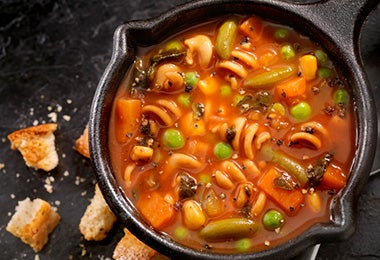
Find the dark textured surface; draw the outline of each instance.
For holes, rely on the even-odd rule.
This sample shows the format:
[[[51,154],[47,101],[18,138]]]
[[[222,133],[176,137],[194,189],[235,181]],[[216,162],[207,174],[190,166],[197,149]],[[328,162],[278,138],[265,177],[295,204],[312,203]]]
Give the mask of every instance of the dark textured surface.
[[[79,221],[93,193],[93,177],[90,163],[73,150],[74,141],[81,133],[87,121],[92,97],[99,79],[110,58],[113,32],[117,25],[125,21],[152,17],[184,1],[125,1],[33,0],[29,1],[13,0],[0,0],[0,162],[6,165],[0,172],[0,259],[34,259],[35,254],[31,248],[4,230],[18,201],[23,200],[26,196],[42,198],[56,205],[62,217],[61,223],[53,233],[49,242],[39,254],[41,259],[96,259],[111,258],[114,247],[122,235],[122,228],[117,224],[107,239],[101,242],[85,242],[78,231]],[[354,235],[347,241],[330,244],[323,244],[318,255],[318,259],[371,259],[380,258],[380,227],[378,223],[380,216],[380,176],[375,176],[370,179],[359,201],[358,209],[358,227]],[[31,125],[35,122],[50,122],[50,112],[56,112],[59,128],[56,133],[56,142],[60,159],[60,165],[48,175],[54,176],[53,192],[49,193],[44,187],[46,174],[26,167],[19,153],[10,150],[6,135],[19,128]],[[379,6],[363,29],[362,54],[366,69],[380,108],[380,30],[378,26],[380,19]],[[379,153],[373,168],[380,168]]]

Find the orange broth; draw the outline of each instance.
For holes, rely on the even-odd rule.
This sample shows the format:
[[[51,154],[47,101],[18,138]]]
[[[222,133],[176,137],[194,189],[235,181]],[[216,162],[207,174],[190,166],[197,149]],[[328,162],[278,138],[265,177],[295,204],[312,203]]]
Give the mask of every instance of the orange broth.
[[[139,49],[134,67],[129,71],[116,96],[109,128],[109,147],[113,169],[120,184],[131,201],[153,227],[181,243],[194,248],[228,253],[264,250],[289,240],[316,223],[326,223],[330,221],[330,203],[335,194],[343,188],[348,177],[353,158],[355,142],[355,130],[354,105],[345,83],[319,45],[290,28],[268,22],[256,17],[233,16],[220,18],[182,32],[156,46]],[[248,224],[250,230],[245,230],[246,226],[239,226],[243,231],[238,234],[216,229],[209,233],[201,231],[211,223],[230,218],[236,218]],[[266,73],[293,66],[294,70],[291,75],[267,84],[247,83],[250,79],[259,77]],[[263,218],[269,209],[274,209],[283,216],[279,226],[272,230],[263,224]],[[152,62],[152,56],[176,53],[156,63],[145,85],[139,85]],[[183,137],[175,142],[174,147],[167,144],[163,136],[167,129],[173,129]],[[311,109],[301,118],[291,109],[302,102],[309,104]],[[200,60],[200,56],[207,57],[207,42],[212,45],[212,56],[205,62]],[[236,30],[229,28],[224,36],[219,31],[229,20]],[[295,163],[290,168],[278,161],[277,157],[286,158]],[[215,146],[222,142],[225,149],[223,155],[216,155]],[[197,40],[199,35],[204,36],[200,47],[191,45],[190,39]],[[167,64],[176,65],[175,69],[163,72],[158,69]],[[311,61],[307,68],[299,63],[304,56]],[[277,173],[278,177],[268,182],[263,181],[271,173]],[[293,53],[281,54],[281,48],[291,46]],[[136,67],[140,67],[140,81],[135,80],[136,74],[132,75]],[[303,173],[303,179],[293,172],[295,167]],[[289,91],[284,89],[290,82],[295,82]],[[195,76],[194,82],[186,81],[189,75]],[[226,44],[215,43],[225,36]],[[287,205],[284,198],[294,196]],[[116,103],[121,100],[126,101],[124,106]],[[318,170],[324,176],[314,177]],[[188,57],[193,58],[193,63],[189,62]],[[243,53],[248,59],[240,58]],[[226,66],[220,65],[227,61]]]

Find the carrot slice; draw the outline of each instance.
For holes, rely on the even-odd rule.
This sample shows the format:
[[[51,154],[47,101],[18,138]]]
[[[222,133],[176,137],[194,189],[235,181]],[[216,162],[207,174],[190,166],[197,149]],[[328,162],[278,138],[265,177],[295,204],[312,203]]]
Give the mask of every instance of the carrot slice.
[[[276,86],[276,90],[279,96],[286,98],[291,98],[303,95],[305,93],[306,89],[306,81],[304,77],[299,77],[292,79],[283,83],[279,84]]]
[[[277,178],[281,176],[280,172],[274,168],[270,168],[258,182],[258,187],[266,193],[268,197],[269,197],[275,202],[289,215],[294,215],[299,209],[303,200],[303,196],[300,190],[295,189],[293,190],[286,190],[275,186],[274,181]]]
[[[161,228],[165,226],[170,222],[174,215],[174,210],[171,204],[167,202],[163,196],[159,193],[155,191],[148,195],[140,197],[137,206],[141,213],[148,222],[155,228]]]
[[[252,40],[257,41],[260,39],[262,32],[262,23],[259,17],[254,16],[247,19],[240,24],[239,29],[243,34],[251,38]]]
[[[138,126],[140,122],[142,105],[141,101],[137,99],[129,99],[131,100],[123,99],[118,99],[116,103],[115,111],[116,115],[116,123],[117,127],[115,128],[115,132],[116,138],[118,142],[127,142],[130,138],[136,134],[138,130]]]
[[[332,189],[339,190],[345,186],[347,180],[345,175],[341,169],[341,168],[330,164],[326,169],[326,170],[321,180],[321,186],[327,189]]]

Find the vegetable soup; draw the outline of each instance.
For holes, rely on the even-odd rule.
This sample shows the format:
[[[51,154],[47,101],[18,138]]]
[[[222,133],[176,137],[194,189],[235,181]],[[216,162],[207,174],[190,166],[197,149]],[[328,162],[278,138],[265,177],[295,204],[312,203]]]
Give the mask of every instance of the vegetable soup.
[[[354,104],[346,83],[335,68],[331,59],[321,46],[288,27],[265,21],[256,16],[246,17],[235,15],[217,19],[186,30],[155,46],[139,48],[137,57],[116,95],[110,120],[109,145],[113,169],[120,184],[128,197],[151,226],[181,243],[194,248],[226,253],[258,251],[284,243],[316,223],[331,222],[330,204],[335,194],[345,186],[353,159],[355,146],[355,129]]]

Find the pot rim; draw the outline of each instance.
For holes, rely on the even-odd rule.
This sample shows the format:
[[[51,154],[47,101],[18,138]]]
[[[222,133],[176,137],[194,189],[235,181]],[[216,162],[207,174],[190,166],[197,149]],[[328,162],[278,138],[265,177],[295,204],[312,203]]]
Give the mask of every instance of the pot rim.
[[[296,5],[272,0],[266,1],[261,0],[251,1],[201,0],[176,7],[158,17],[142,21],[133,21],[120,25],[115,32],[112,58],[99,83],[92,103],[89,121],[89,135],[91,160],[94,167],[97,180],[106,201],[123,224],[137,237],[153,248],[167,255],[188,258],[221,259],[259,259],[276,257],[281,258],[295,256],[308,247],[321,242],[347,238],[354,230],[355,216],[354,212],[359,194],[367,180],[375,154],[377,133],[376,128],[377,120],[373,97],[359,58],[355,52],[347,53],[344,47],[340,46],[320,28],[310,28],[314,22],[307,17],[300,16]],[[257,14],[267,20],[274,20],[279,23],[285,24],[329,47],[331,56],[336,64],[342,65],[341,71],[348,76],[347,80],[353,87],[353,91],[356,107],[357,140],[355,157],[352,167],[349,181],[344,189],[336,198],[332,206],[332,222],[327,224],[315,224],[299,235],[287,242],[267,250],[240,254],[222,254],[188,248],[168,238],[151,228],[139,215],[127,198],[114,177],[108,151],[108,137],[107,133],[112,103],[116,91],[128,68],[133,63],[135,52],[135,47],[151,43],[155,44],[174,33],[168,28],[176,28],[176,32],[183,30],[185,26],[194,25],[200,17],[216,17],[226,15],[230,13],[249,14]],[[270,19],[260,13],[269,14],[277,14],[278,19]],[[289,23],[284,23],[289,17],[294,24],[302,24],[302,26],[293,26]],[[316,34],[311,37],[310,32]]]

